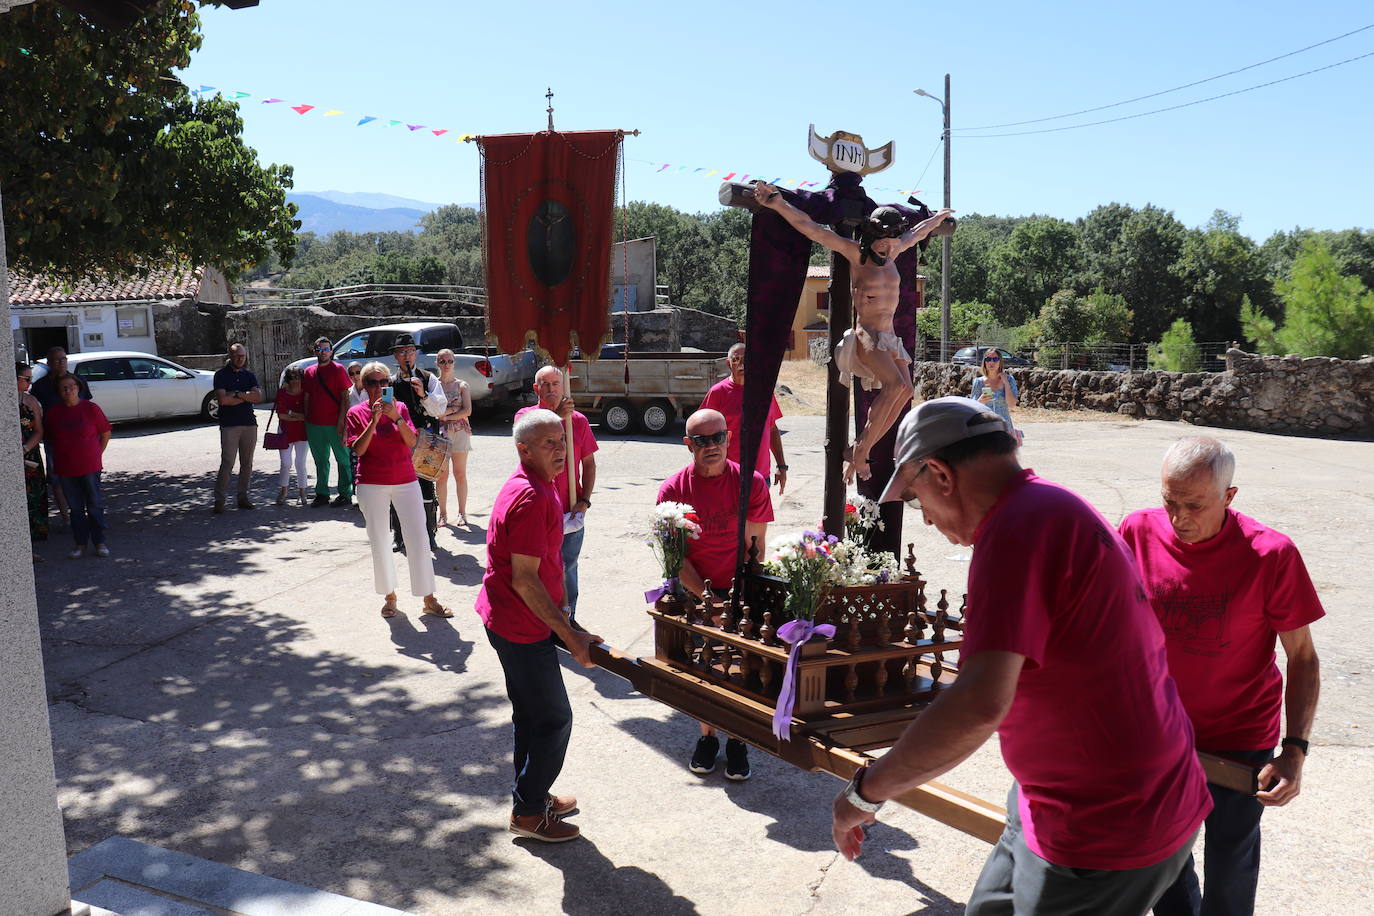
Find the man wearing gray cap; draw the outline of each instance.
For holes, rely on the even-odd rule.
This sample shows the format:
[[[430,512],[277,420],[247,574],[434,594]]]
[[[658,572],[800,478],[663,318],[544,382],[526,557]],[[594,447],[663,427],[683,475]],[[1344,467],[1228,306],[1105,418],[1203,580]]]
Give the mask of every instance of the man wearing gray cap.
[[[1014,782],[1008,795],[1006,828],[984,867],[967,905],[966,914],[1079,913],[1135,915],[1145,913],[1179,874],[1211,802],[1194,750],[1192,729],[1166,667],[1163,638],[1128,550],[1108,523],[1083,498],[1020,467],[1010,428],[986,406],[959,396],[924,402],[903,420],[897,438],[897,468],[881,499],[903,499],[953,543],[974,546],[958,679],[910,725],[890,752],[859,772],[834,802],[832,834],[838,849],[852,860],[862,849],[863,829],[883,802],[944,773],[971,755],[995,730]]]

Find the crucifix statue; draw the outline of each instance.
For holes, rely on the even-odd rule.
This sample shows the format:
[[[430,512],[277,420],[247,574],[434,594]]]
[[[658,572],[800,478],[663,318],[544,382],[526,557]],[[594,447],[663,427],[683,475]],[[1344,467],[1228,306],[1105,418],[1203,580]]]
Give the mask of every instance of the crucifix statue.
[[[866,389],[882,389],[870,408],[866,422],[849,452],[844,472],[845,483],[869,478],[868,455],[874,444],[886,433],[913,396],[911,358],[899,337],[894,332],[893,320],[897,309],[900,280],[895,262],[898,255],[921,242],[950,217],[952,210],[942,209],[903,232],[904,216],[894,207],[877,207],[860,223],[858,240],[849,239],[820,224],[785,200],[775,186],[757,181],[753,195],[759,205],[778,212],[793,228],[820,245],[846,258],[849,263],[855,323],[845,334],[833,355],[845,381],[857,376]]]

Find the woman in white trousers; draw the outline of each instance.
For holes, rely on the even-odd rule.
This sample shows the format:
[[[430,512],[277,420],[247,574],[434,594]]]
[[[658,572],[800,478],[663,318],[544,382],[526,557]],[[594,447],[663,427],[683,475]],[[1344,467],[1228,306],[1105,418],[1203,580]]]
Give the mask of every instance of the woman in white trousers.
[[[453,617],[452,611],[435,598],[435,579],[426,528],[424,506],[410,454],[417,437],[405,405],[383,395],[389,381],[389,370],[383,363],[371,362],[361,371],[368,402],[356,405],[347,411],[345,441],[358,456],[357,500],[364,516],[373,560],[375,589],[386,598],[380,614],[388,619],[397,613],[397,579],[390,547],[389,509],[394,506],[405,541],[412,595],[423,596],[423,612],[430,616]]]

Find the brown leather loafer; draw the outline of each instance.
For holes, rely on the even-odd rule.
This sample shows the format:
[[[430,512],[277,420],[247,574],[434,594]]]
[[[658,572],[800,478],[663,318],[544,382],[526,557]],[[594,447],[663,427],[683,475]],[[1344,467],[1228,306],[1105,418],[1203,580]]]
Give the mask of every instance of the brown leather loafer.
[[[565,822],[547,812],[543,814],[522,816],[512,814],[508,830],[516,835],[543,842],[556,843],[569,841],[580,837],[580,831],[578,827]]]
[[[571,796],[557,796],[550,794],[546,796],[546,803],[550,814],[556,817],[561,817],[577,809],[578,805],[576,798]]]

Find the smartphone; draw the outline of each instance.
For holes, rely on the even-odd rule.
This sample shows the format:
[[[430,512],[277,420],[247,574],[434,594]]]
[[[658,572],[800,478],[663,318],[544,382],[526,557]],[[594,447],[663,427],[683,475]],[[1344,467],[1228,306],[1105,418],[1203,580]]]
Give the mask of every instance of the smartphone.
[[[381,398],[382,401],[389,404],[394,403],[394,391],[392,386],[385,386],[382,391]]]

